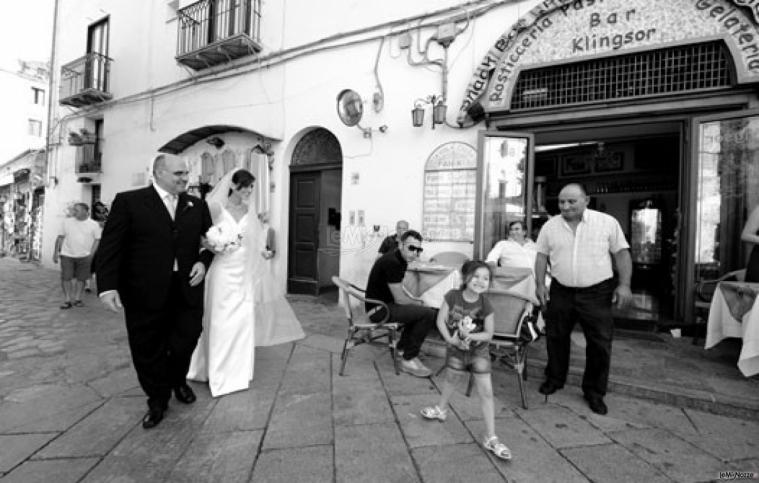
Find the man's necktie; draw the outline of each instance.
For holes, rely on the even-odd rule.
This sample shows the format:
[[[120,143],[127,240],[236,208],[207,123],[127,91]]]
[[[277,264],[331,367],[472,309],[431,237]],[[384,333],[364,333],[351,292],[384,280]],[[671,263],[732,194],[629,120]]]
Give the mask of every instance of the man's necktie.
[[[169,212],[172,220],[175,220],[175,215],[177,204],[178,199],[177,195],[168,193],[165,197],[166,205]],[[176,272],[178,271],[178,263],[175,257],[173,265],[173,271]]]
[[[177,203],[177,195],[171,194],[167,194],[166,197],[166,205],[172,219],[173,220],[175,215]]]

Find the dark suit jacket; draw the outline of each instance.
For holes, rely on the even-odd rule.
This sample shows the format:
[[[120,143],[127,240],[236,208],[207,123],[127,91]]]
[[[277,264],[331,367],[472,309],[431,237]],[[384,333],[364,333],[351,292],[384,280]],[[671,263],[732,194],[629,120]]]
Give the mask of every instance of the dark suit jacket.
[[[179,195],[175,217],[173,221],[154,187],[148,187],[117,194],[114,201],[102,235],[98,251],[97,281],[99,291],[117,290],[125,306],[150,310],[161,309],[166,303],[169,293],[174,261],[177,259],[179,279],[188,282],[181,285],[188,304],[192,306],[202,304],[203,294],[203,284],[193,287],[189,286],[189,274],[194,263],[201,260],[207,269],[214,255],[206,250],[200,253],[200,238],[212,224],[208,208],[204,201],[184,193]]]

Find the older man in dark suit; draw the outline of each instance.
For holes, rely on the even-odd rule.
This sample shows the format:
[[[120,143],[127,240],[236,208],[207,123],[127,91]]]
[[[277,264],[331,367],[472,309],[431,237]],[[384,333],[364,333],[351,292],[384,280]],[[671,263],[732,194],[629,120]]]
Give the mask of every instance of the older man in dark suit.
[[[154,185],[144,188],[117,194],[104,229],[98,253],[97,281],[102,302],[113,311],[124,309],[131,354],[140,384],[148,397],[148,411],[142,422],[144,429],[155,427],[163,418],[172,390],[179,401],[188,404],[195,401],[195,396],[185,379],[191,357],[202,329],[203,297],[203,278],[214,254],[201,249],[201,237],[211,225],[211,219],[206,203],[185,193],[188,180],[187,162],[176,156],[160,153],[153,162]]]

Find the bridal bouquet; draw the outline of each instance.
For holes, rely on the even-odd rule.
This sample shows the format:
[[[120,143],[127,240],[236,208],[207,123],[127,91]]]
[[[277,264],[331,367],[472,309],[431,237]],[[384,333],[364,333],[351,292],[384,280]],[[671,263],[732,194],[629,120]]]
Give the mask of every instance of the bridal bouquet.
[[[215,253],[219,254],[232,252],[240,247],[243,236],[239,231],[233,229],[227,225],[216,224],[210,227],[205,236],[208,245]]]

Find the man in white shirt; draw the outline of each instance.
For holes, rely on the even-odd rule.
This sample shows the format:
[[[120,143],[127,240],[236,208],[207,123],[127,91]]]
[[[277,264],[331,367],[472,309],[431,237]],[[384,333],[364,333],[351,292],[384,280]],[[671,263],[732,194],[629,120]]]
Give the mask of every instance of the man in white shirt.
[[[74,306],[78,307],[83,306],[81,298],[85,281],[90,278],[92,257],[97,249],[101,234],[101,229],[97,222],[89,218],[89,209],[86,203],[76,203],[73,208],[73,217],[64,219],[60,233],[56,240],[53,258],[54,263],[58,263],[60,258],[62,285],[65,300],[60,309],[68,309]]]
[[[593,412],[604,415],[608,411],[603,399],[607,387],[613,330],[612,303],[621,308],[629,304],[632,299],[630,284],[632,268],[629,246],[616,219],[606,214],[587,208],[589,198],[581,184],[573,183],[564,186],[559,195],[560,216],[553,217],[543,226],[537,240],[538,253],[535,266],[537,283],[536,296],[545,308],[548,361],[545,381],[540,387],[540,392],[546,396],[563,387],[568,372],[571,332],[576,322],[580,323],[587,342],[585,370],[582,385],[584,396]],[[549,292],[545,284],[545,275],[549,262],[553,279]],[[618,272],[618,280],[614,279],[611,256],[614,256]]]

